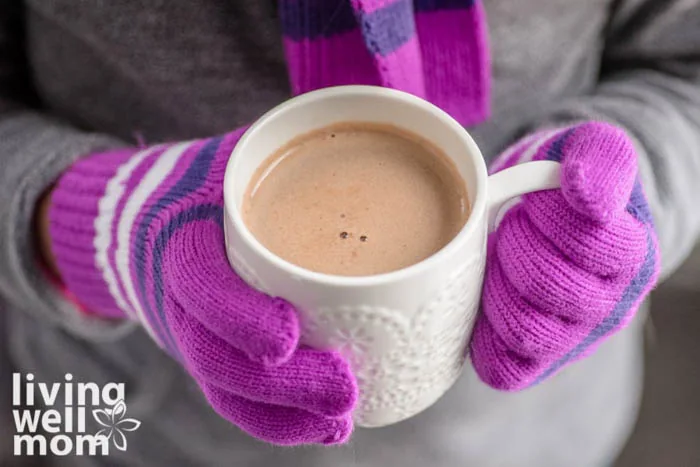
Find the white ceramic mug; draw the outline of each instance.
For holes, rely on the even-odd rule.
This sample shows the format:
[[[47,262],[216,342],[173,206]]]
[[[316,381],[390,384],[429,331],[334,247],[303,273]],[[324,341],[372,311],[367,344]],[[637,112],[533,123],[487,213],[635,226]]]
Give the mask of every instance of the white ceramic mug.
[[[226,246],[230,264],[248,284],[268,294],[285,298],[298,309],[302,324],[302,342],[317,348],[336,349],[349,358],[360,387],[360,400],[354,415],[357,425],[371,427],[388,425],[413,416],[436,402],[453,384],[461,373],[468,342],[478,309],[485,266],[487,233],[498,209],[507,200],[527,192],[559,187],[559,165],[552,162],[530,162],[488,177],[485,163],[479,149],[467,131],[446,113],[424,100],[403,92],[371,86],[343,86],[311,92],[289,100],[267,113],[247,130],[234,149],[226,170],[224,186]],[[259,166],[280,147],[298,135],[335,123],[347,121],[389,123],[418,134],[438,145],[455,164],[467,187],[471,211],[468,221],[452,241],[432,256],[407,268],[379,275],[360,277],[335,276],[309,271],[277,257],[255,239],[242,220],[241,207],[248,184]]]

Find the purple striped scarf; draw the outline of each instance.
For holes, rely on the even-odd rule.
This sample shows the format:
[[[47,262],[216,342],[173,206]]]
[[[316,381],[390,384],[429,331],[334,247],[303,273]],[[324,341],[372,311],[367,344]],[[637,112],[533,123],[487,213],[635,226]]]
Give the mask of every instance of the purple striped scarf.
[[[449,113],[463,125],[470,126],[483,122],[490,114],[490,61],[486,15],[480,0],[280,0],[280,15],[283,28],[285,49],[293,94],[299,94],[323,87],[350,84],[380,85],[408,92],[430,101]]]

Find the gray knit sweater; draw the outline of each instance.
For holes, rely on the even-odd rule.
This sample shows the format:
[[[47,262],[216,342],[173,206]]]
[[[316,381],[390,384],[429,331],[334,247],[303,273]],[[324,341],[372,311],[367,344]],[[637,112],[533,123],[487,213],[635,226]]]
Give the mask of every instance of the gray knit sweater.
[[[99,458],[62,459],[65,465],[194,466],[426,466],[597,466],[611,463],[633,424],[639,396],[641,361],[639,322],[606,343],[593,356],[538,387],[519,394],[498,394],[479,383],[471,368],[439,404],[412,420],[384,429],[357,431],[350,445],[339,448],[278,449],[256,442],[215,416],[189,378],[138,329],[129,323],[108,324],[80,315],[54,291],[37,268],[31,220],[36,199],[73,160],[91,151],[132,142],[137,133],[149,143],[210,135],[243,125],[290,96],[274,0],[204,0],[185,2],[162,0],[0,0],[0,319],[6,320],[7,337],[0,336],[0,357],[43,381],[61,381],[68,371],[84,381],[117,381],[127,383],[129,414],[143,422],[139,431],[130,434],[128,451],[110,456],[110,464],[101,464]],[[700,0],[484,0],[489,19],[494,74],[493,119],[471,131],[488,159],[527,130],[582,118],[608,119],[624,127],[638,143],[643,182],[652,206],[662,250],[665,276],[686,257],[700,229]]]

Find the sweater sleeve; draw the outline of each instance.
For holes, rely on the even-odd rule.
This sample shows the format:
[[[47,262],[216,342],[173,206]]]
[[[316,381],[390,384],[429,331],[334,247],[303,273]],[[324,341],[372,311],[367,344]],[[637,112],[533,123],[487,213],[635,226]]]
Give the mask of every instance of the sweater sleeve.
[[[590,95],[560,101],[537,120],[536,126],[559,125],[582,119],[607,120],[624,128],[636,143],[639,155],[640,177],[651,207],[660,244],[662,263],[662,279],[672,273],[688,255],[697,240],[700,224],[700,0],[622,0],[616,2],[607,32],[599,85]]]
[[[36,315],[41,319],[83,336],[98,339],[116,338],[133,327],[133,323],[113,323],[85,317],[59,289],[51,284],[39,264],[33,221],[35,204],[42,194],[72,162],[82,155],[125,144],[108,136],[86,133],[56,120],[42,111],[32,90],[30,76],[24,52],[21,2],[13,0],[0,0],[0,75],[0,302]]]

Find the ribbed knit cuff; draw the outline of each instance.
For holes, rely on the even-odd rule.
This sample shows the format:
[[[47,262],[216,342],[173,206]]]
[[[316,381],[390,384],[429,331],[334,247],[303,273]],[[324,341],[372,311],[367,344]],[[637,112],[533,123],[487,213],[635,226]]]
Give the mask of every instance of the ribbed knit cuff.
[[[95,245],[96,233],[96,222],[100,207],[100,201],[104,196],[108,181],[114,177],[119,167],[132,157],[137,150],[130,148],[92,155],[76,162],[69,170],[65,172],[52,192],[49,214],[51,245],[62,280],[68,289],[86,309],[95,314],[109,318],[125,318],[125,310],[120,309],[112,295],[101,271]],[[102,206],[102,209],[115,209],[116,207]]]

